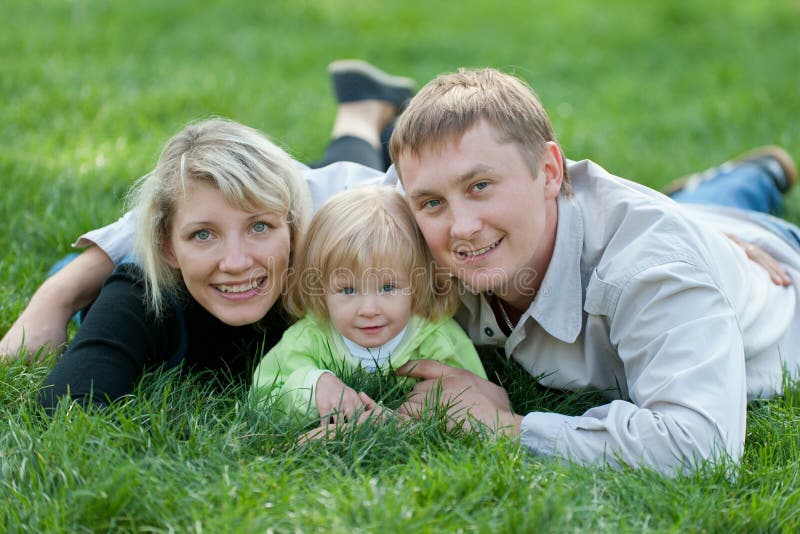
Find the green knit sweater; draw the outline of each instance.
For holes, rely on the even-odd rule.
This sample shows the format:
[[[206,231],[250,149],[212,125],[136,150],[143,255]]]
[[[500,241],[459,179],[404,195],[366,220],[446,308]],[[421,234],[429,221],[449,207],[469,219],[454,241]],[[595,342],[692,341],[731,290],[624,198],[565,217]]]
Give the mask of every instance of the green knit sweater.
[[[280,342],[265,355],[255,370],[251,390],[251,397],[261,405],[275,404],[283,411],[309,417],[319,417],[315,402],[314,389],[320,376],[331,368],[338,369],[346,365],[354,368],[362,364],[360,360],[350,354],[340,333],[333,328],[329,322],[306,316],[286,330]],[[470,371],[485,379],[485,372],[473,345],[461,327],[452,319],[431,322],[418,316],[412,316],[401,341],[387,363],[393,370],[412,360],[429,359]]]

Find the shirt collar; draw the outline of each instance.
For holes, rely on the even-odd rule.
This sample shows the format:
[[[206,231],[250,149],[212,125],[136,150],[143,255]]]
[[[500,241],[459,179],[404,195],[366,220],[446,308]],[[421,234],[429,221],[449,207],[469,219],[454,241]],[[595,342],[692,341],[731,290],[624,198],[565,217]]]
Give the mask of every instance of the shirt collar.
[[[408,326],[406,326],[394,337],[381,346],[370,348],[364,347],[342,335],[342,340],[352,356],[361,361],[362,365],[367,369],[371,371],[383,366],[390,358],[401,342],[406,332]]]
[[[551,259],[539,290],[526,313],[541,325],[544,330],[554,337],[566,343],[573,343],[580,333],[582,325],[583,297],[580,266],[584,232],[583,214],[576,200],[559,195],[557,199],[558,215],[556,239]]]

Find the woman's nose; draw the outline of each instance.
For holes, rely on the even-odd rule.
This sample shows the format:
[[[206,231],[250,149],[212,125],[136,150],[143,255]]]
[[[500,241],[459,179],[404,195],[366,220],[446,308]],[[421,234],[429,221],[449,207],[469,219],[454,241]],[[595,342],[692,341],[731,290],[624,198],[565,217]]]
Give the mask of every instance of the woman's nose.
[[[230,239],[226,241],[224,248],[224,255],[220,261],[219,267],[222,272],[240,273],[249,269],[254,265],[253,257],[247,245],[243,239]]]

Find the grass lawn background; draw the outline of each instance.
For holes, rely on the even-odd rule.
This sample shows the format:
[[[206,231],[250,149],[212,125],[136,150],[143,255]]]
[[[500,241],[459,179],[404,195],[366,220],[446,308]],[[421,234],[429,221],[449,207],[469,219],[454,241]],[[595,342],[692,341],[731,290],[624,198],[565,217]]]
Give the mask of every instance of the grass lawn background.
[[[325,65],[336,58],[358,57],[424,82],[436,74],[463,66],[496,66],[528,80],[544,102],[568,157],[594,159],[615,173],[658,188],[676,176],[712,165],[760,144],[780,144],[800,158],[800,5],[799,1],[553,2],[508,0],[498,5],[477,1],[450,2],[306,1],[247,2],[10,0],[3,6],[0,45],[0,334],[7,330],[51,264],[66,252],[74,236],[118,217],[126,188],[155,164],[160,146],[186,121],[219,114],[264,130],[304,162],[321,155],[335,112]],[[254,530],[415,528],[420,530],[619,529],[795,530],[800,524],[800,395],[796,386],[783,398],[751,408],[745,459],[736,479],[717,474],[672,480],[646,472],[581,469],[530,457],[510,443],[487,444],[472,436],[440,435],[434,422],[419,430],[351,435],[352,441],[297,450],[291,446],[291,430],[241,413],[236,389],[214,397],[204,387],[164,378],[112,414],[60,413],[47,425],[36,416],[34,392],[46,369],[14,365],[0,370],[0,530]],[[549,404],[563,411],[579,412],[579,398]],[[788,199],[794,221],[800,207],[796,193]]]

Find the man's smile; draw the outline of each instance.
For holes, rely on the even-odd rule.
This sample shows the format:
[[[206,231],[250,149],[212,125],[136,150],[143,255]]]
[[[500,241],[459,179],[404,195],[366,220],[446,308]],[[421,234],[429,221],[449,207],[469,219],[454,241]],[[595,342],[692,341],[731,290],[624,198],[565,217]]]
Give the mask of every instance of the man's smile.
[[[456,250],[455,252],[458,257],[465,260],[468,260],[479,257],[485,254],[491,250],[495,248],[502,242],[504,238],[501,238],[496,241],[486,246],[476,250]]]

